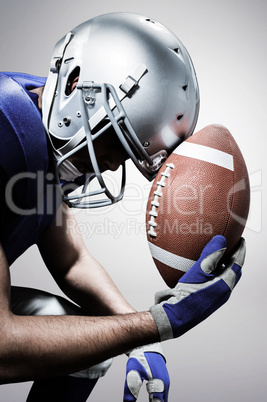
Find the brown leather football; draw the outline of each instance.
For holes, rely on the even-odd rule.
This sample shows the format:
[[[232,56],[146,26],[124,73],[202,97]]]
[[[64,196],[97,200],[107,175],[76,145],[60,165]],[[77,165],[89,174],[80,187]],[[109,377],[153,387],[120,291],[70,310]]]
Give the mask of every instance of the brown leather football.
[[[159,171],[154,181],[148,198],[146,218],[147,232],[147,237],[151,253],[159,272],[169,287],[174,287],[183,274],[188,270],[199,257],[204,247],[215,234],[225,235],[227,242],[227,249],[226,256],[231,252],[238,242],[245,227],[249,209],[250,197],[249,179],[245,161],[237,144],[230,132],[225,127],[218,125],[210,125],[201,130],[182,143],[168,158]]]

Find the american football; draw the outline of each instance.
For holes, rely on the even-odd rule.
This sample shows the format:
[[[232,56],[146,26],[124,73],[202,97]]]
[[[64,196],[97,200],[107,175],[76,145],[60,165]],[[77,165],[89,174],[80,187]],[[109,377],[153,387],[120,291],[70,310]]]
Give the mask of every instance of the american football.
[[[245,162],[239,147],[230,132],[224,127],[220,125],[210,125],[195,133],[180,145],[176,149],[168,158],[159,171],[154,181],[148,197],[146,216],[147,237],[150,251],[159,272],[166,283],[171,288],[175,286],[180,278],[193,264],[199,257],[206,244],[216,235],[225,235],[227,242],[227,253],[231,252],[238,242],[243,232],[248,216],[250,200],[250,190],[248,174]]]

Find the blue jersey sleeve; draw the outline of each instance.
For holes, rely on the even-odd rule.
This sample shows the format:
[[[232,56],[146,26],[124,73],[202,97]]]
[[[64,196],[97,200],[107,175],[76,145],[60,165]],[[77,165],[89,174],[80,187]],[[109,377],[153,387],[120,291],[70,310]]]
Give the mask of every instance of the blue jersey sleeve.
[[[9,263],[11,263],[31,245],[37,243],[40,236],[51,224],[54,218],[58,204],[56,200],[54,205],[54,196],[56,199],[56,188],[47,208],[46,204],[48,199],[47,189],[56,186],[53,178],[53,168],[50,161],[46,135],[43,126],[40,112],[26,88],[31,88],[39,85],[38,79],[32,78],[26,75],[15,75],[0,73],[0,204],[1,208],[0,217],[0,240],[6,253]]]
[[[33,103],[31,99],[26,93],[23,87],[16,82],[13,78],[2,74],[0,77],[0,89],[1,93],[0,102],[0,139],[1,143],[0,152],[0,164],[7,181],[15,176],[20,175],[21,179],[16,181],[13,191],[14,201],[18,202],[20,207],[25,207],[26,203],[30,203],[29,196],[32,197],[33,189],[29,189],[29,183],[34,184],[27,179],[28,172],[47,171],[48,157],[47,152],[42,152],[47,149],[46,138],[43,127],[40,113]],[[27,172],[24,180],[22,174]]]

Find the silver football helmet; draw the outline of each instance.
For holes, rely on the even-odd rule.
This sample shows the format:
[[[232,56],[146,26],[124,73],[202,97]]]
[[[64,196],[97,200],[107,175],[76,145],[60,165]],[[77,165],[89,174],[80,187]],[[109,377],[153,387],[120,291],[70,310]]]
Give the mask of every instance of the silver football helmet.
[[[145,177],[152,180],[167,157],[180,143],[192,134],[197,121],[199,108],[199,89],[193,64],[185,47],[173,33],[161,24],[144,16],[130,13],[113,13],[98,16],[83,23],[70,32],[56,44],[52,58],[43,96],[43,122],[53,147],[56,160],[56,176],[59,184],[62,177],[60,172],[69,168],[77,177],[79,173],[67,159],[87,146],[92,166],[94,171],[85,178],[81,191],[70,192],[78,186],[74,181],[62,187],[65,201],[69,206],[82,208],[103,206],[119,201],[123,195],[125,183],[125,164],[122,165],[122,177],[119,195],[115,195],[108,189],[100,170],[97,156],[94,149],[94,141],[109,130],[110,135],[117,136],[130,158]],[[93,177],[97,179],[100,189],[92,191],[90,186]],[[78,81],[74,91],[70,90],[70,85],[76,77]]]

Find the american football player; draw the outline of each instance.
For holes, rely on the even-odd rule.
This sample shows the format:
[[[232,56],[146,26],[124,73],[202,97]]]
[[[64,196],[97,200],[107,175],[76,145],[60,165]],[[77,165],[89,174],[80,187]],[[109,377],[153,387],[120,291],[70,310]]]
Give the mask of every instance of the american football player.
[[[187,50],[175,35],[159,23],[147,17],[129,13],[113,13],[96,17],[81,24],[66,35],[56,44],[46,79],[26,74],[6,72],[0,74],[0,178],[1,188],[0,295],[1,317],[0,382],[34,381],[27,401],[86,401],[98,379],[106,373],[114,356],[125,353],[128,357],[123,401],[137,400],[142,381],[146,380],[150,400],[168,402],[169,378],[160,342],[181,335],[207,317],[227,300],[240,277],[245,251],[244,241],[221,275],[215,269],[226,247],[224,237],[216,236],[204,250],[199,260],[172,290],[157,293],[155,305],[145,312],[136,312],[119,291],[105,270],[89,253],[78,230],[67,230],[76,224],[71,208],[97,208],[115,203],[122,199],[126,180],[125,160],[131,159],[140,172],[149,180],[153,180],[157,172],[172,150],[193,133],[197,120],[199,108],[199,90],[194,68]],[[57,296],[41,290],[11,286],[9,268],[16,259],[33,244],[37,244],[41,255],[49,271],[68,299]],[[106,184],[102,173],[107,170],[114,171],[121,167],[120,191],[116,195]]]

